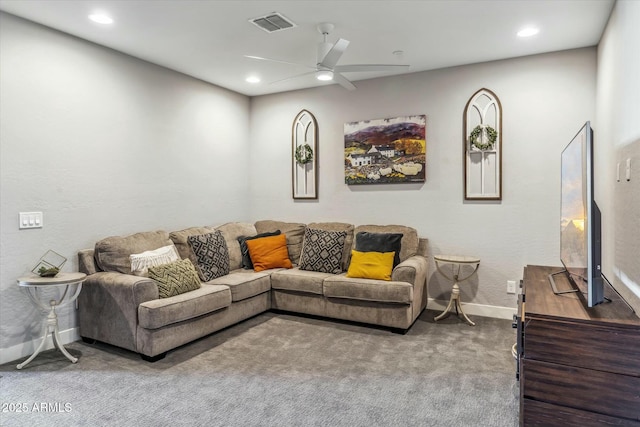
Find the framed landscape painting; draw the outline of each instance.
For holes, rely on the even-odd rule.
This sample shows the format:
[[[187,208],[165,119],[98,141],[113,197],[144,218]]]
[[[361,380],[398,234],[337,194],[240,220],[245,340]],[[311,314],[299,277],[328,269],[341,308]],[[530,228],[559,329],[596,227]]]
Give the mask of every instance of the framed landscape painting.
[[[349,185],[366,184],[399,183],[417,183],[424,182],[426,177],[426,115],[409,116],[344,123],[344,143],[345,183]]]

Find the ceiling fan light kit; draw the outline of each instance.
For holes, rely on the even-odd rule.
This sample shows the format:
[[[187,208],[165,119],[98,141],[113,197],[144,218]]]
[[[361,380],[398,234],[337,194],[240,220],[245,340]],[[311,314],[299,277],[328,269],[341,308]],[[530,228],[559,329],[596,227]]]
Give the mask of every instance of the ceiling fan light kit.
[[[316,72],[316,79],[322,81],[329,81],[333,80],[333,72],[329,70],[320,70]]]
[[[271,83],[272,84],[312,74],[314,74],[317,80],[324,81],[333,81],[348,90],[353,90],[357,87],[341,73],[350,72],[363,72],[396,70],[409,67],[409,65],[399,64],[363,64],[337,65],[337,63],[346,50],[350,43],[347,39],[339,39],[333,44],[327,41],[328,35],[334,28],[333,24],[324,22],[318,25],[317,30],[323,36],[323,40],[317,45],[317,61],[314,68],[305,64],[298,64],[286,61],[255,56],[245,55],[248,58],[273,62],[304,66],[315,70],[276,81]]]

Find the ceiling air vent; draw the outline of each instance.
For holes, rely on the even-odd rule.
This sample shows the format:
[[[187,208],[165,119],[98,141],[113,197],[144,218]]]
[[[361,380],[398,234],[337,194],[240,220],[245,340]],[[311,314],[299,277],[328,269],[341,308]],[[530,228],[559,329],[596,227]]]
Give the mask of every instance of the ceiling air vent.
[[[282,15],[276,12],[274,12],[268,15],[256,18],[250,19],[249,21],[266,32],[270,33],[278,31],[296,27],[296,25]]]

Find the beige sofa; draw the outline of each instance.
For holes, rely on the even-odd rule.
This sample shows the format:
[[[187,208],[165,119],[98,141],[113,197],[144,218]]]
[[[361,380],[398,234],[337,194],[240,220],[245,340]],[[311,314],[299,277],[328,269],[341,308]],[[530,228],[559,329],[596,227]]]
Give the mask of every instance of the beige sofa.
[[[426,306],[428,265],[427,258],[427,240],[418,237],[415,229],[402,226],[358,226],[342,223],[316,223],[308,224],[273,221],[259,221],[254,224],[230,223],[215,227],[195,227],[175,232],[157,231],[103,239],[94,248],[79,251],[79,269],[88,275],[79,298],[79,325],[81,338],[89,343],[96,340],[140,353],[146,361],[163,358],[167,351],[271,309],[327,317],[388,327],[397,332],[405,333]],[[159,298],[158,287],[152,279],[131,274],[130,255],[174,244],[181,258],[194,258],[186,239],[192,235],[220,230],[229,251],[230,273],[203,283],[199,289],[167,298]],[[399,264],[393,269],[391,281],[346,277],[351,251],[355,246],[354,237],[361,231],[380,233],[403,233]],[[302,270],[296,266],[300,259],[306,227],[317,229],[347,232],[341,263],[342,275]],[[289,257],[294,264],[293,269],[274,269],[258,272],[241,268],[242,255],[237,237],[254,235],[279,230],[286,235]]]

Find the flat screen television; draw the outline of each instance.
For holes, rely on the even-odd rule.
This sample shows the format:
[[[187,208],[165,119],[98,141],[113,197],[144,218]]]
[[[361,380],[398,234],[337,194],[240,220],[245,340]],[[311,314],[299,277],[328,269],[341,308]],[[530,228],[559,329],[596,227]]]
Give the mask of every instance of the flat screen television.
[[[561,159],[561,215],[560,256],[567,275],[575,291],[583,295],[588,307],[592,307],[604,301],[604,285],[601,270],[601,213],[594,199],[594,138],[590,122],[586,122],[562,152]]]

